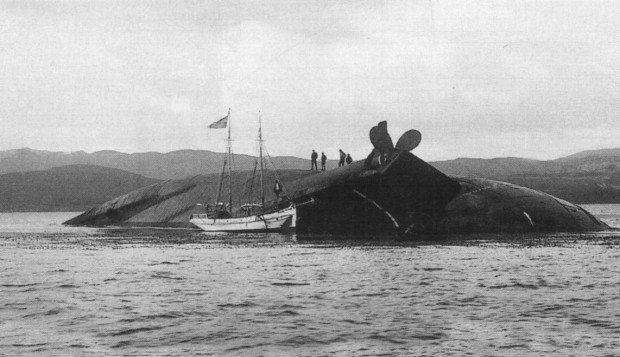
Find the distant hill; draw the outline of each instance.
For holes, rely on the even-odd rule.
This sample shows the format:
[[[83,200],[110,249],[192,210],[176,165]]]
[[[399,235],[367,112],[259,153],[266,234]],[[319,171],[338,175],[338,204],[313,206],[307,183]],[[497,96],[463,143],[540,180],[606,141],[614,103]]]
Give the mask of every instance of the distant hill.
[[[607,173],[620,170],[620,148],[616,149],[608,149],[584,151],[565,157],[553,160],[545,161],[510,157],[504,158],[483,159],[467,158],[461,158],[452,160],[431,162],[432,165],[447,174],[461,176],[480,176],[488,178],[495,178],[508,177],[514,175],[548,175],[586,173]]]
[[[561,161],[569,161],[578,160],[586,158],[599,157],[615,157],[616,159],[620,158],[620,148],[612,148],[614,149],[609,149],[589,150],[570,155],[556,160]]]
[[[68,153],[44,151],[25,148],[13,150],[0,151],[0,174],[44,170],[55,167],[80,164],[114,168],[157,179],[172,179],[204,174],[219,173],[225,154],[198,150],[180,150],[167,153],[148,152],[128,154],[110,150],[91,153],[80,151]],[[511,157],[490,159],[460,158],[452,160],[429,162],[434,166],[446,174],[458,176],[473,176],[494,179],[509,177],[513,175],[546,175],[588,173],[606,173],[620,170],[620,148],[585,151],[554,160],[544,161]],[[310,165],[309,160],[290,156],[272,157],[273,163],[277,169],[308,169]],[[256,157],[245,155],[234,155],[235,170],[252,170]],[[337,167],[337,160],[328,160],[327,168]]]
[[[71,165],[44,170],[0,175],[0,212],[30,211],[81,211],[136,189],[156,183],[161,181],[120,170],[97,166],[85,165]]]
[[[526,159],[509,157],[507,158],[479,159],[469,158],[462,158],[446,161],[429,162],[430,164],[446,174],[456,176],[472,176],[490,178],[504,177],[516,174],[529,173],[541,174],[548,173],[550,170],[555,171],[555,163],[549,162]]]
[[[163,154],[154,152],[129,154],[112,151],[101,151],[89,154],[82,151],[69,153],[41,151],[28,149],[0,151],[0,211],[33,210],[43,211],[82,210],[138,188],[166,179],[183,178],[200,174],[216,175],[220,172],[224,154],[207,151],[183,150]],[[542,191],[575,203],[620,203],[620,149],[607,149],[586,151],[554,160],[543,161],[510,157],[489,159],[461,158],[430,163],[447,175],[477,177],[508,182]],[[278,169],[308,170],[309,160],[293,157],[274,157],[273,162]],[[239,170],[253,170],[255,158],[247,155],[235,155],[235,167]],[[337,160],[328,161],[328,168],[337,167]]]
[[[620,148],[618,149],[609,149],[585,151],[562,158],[553,161],[560,166],[560,173],[607,173],[620,171]]]
[[[173,179],[203,174],[220,173],[223,161],[226,154],[208,151],[190,150],[182,150],[165,153],[152,152],[128,154],[115,151],[99,151],[90,154],[82,151],[68,153],[34,150],[25,148],[16,150],[0,151],[0,174],[16,172],[23,172],[48,169],[54,167],[79,164],[100,166],[114,168],[157,179]],[[279,169],[309,169],[311,160],[288,156],[272,157],[273,164]],[[255,157],[244,155],[234,155],[234,170],[253,170]],[[328,168],[337,167],[337,161],[331,160],[327,163]]]
[[[464,158],[430,163],[435,167],[447,174],[457,176],[481,177],[495,180],[504,181],[542,191],[575,203],[620,203],[620,149],[604,149],[585,151],[554,160],[543,161],[515,158],[475,159]]]

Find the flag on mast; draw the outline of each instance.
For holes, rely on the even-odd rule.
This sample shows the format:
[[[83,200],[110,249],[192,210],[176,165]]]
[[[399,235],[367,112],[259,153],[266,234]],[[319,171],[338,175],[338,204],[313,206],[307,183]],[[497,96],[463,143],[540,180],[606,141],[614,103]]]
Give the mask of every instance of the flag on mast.
[[[228,115],[226,115],[226,116],[209,125],[208,128],[215,129],[225,128],[227,127],[228,119]]]

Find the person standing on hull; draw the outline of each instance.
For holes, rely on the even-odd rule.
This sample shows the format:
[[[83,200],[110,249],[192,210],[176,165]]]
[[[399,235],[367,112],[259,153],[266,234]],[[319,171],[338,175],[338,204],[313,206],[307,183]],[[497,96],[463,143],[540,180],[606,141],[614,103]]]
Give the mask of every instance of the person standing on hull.
[[[325,152],[322,152],[321,159],[322,171],[325,171],[327,157],[326,156],[324,153]]]
[[[275,181],[274,188],[273,190],[276,196],[276,202],[279,202],[279,198],[280,194],[282,191],[282,186],[277,178]]]
[[[317,163],[318,155],[313,148],[311,156],[311,170],[316,169],[318,172],[318,165]]]
[[[344,166],[345,166],[345,162],[346,154],[341,150],[343,149],[339,149],[340,157],[339,163],[338,165],[339,167]]]
[[[352,163],[352,161],[353,161],[351,156],[349,155],[351,154],[347,154],[346,159],[346,164],[348,165]]]

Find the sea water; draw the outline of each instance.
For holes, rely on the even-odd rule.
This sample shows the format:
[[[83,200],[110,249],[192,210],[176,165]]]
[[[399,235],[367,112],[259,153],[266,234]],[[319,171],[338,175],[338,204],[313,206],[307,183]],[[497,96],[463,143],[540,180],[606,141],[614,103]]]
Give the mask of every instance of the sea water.
[[[209,234],[188,230],[67,228],[59,224],[77,213],[0,213],[0,355],[186,355],[293,356],[532,355],[620,355],[620,231],[579,234],[520,235],[478,235],[447,237],[438,242],[388,240],[341,240],[334,237],[308,237],[274,234]],[[614,227],[620,227],[620,205],[588,205],[584,207]]]

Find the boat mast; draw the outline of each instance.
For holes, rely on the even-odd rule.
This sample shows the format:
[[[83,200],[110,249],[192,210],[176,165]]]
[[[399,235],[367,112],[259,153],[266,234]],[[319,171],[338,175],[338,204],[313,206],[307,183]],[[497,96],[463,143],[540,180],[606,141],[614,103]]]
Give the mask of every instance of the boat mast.
[[[231,122],[230,109],[229,107],[228,114],[228,137],[227,141],[228,145],[228,159],[229,165],[228,163],[229,184],[229,212],[232,213],[232,172],[231,170],[232,164],[231,133]]]
[[[224,176],[225,171],[227,163],[227,159],[225,157],[219,180],[217,195],[217,197],[215,203],[215,207],[216,215],[217,217],[217,212],[221,211],[220,210],[220,206],[219,203],[220,203],[222,187]]]
[[[259,145],[260,169],[260,173],[261,195],[261,207],[264,214],[265,202],[264,184],[263,175],[264,166],[263,163],[263,149],[262,128],[262,124],[261,113],[259,110],[259,133],[258,137]]]

